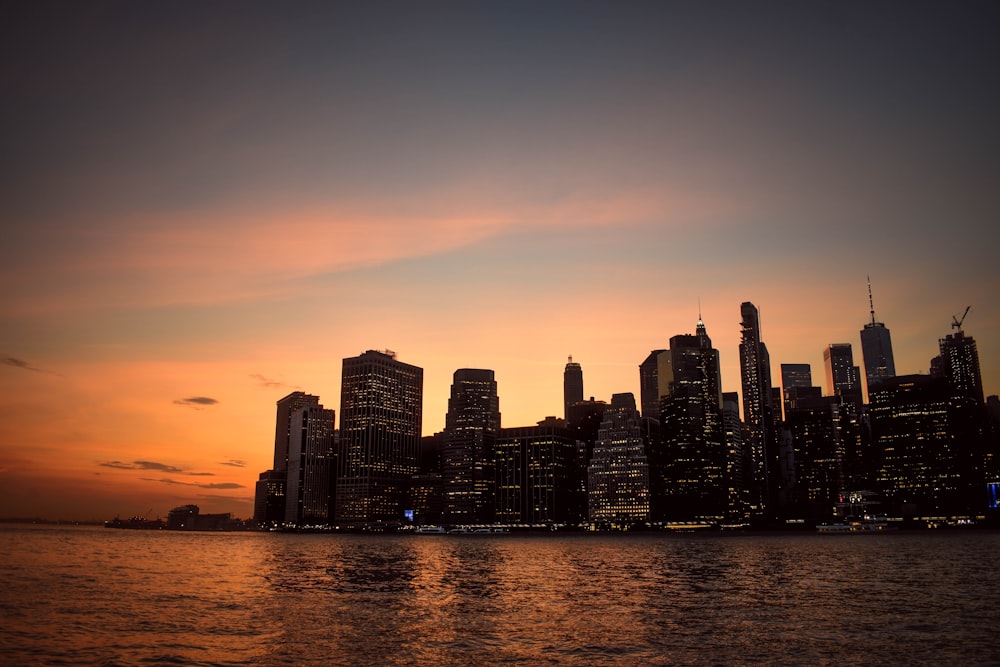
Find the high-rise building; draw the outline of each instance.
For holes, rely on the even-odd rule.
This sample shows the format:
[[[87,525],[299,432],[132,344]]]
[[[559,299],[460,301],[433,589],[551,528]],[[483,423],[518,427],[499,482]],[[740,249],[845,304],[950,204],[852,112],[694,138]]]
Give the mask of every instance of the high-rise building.
[[[579,480],[581,469],[578,464],[576,442],[561,420],[549,418],[531,427],[501,428],[496,444],[497,494],[496,520],[501,523],[534,525],[543,524],[577,523],[584,518],[579,496],[581,487]]]
[[[939,340],[939,345],[941,364],[941,370],[951,389],[954,397],[970,399],[980,406],[984,403],[984,395],[978,350],[974,338],[964,335],[963,331],[959,328],[957,332]]]
[[[741,341],[739,346],[743,400],[744,421],[746,428],[747,439],[745,443],[749,450],[752,469],[747,477],[752,487],[751,496],[752,510],[759,514],[774,509],[779,499],[781,483],[780,457],[773,428],[774,421],[771,402],[771,386],[770,359],[766,346],[761,339],[760,319],[758,309],[750,302],[743,302],[741,306]]]
[[[667,392],[663,389],[670,380],[669,375],[669,350],[658,349],[651,352],[639,367],[640,379],[640,399],[641,417],[648,419],[659,419],[659,400]]]
[[[584,400],[583,375],[581,364],[572,361],[572,356],[570,356],[564,370],[564,419],[569,420],[570,406],[576,403]]]
[[[341,392],[341,419],[335,513],[337,524],[354,527],[394,525],[402,523],[412,477],[418,470],[421,441],[423,373],[421,368],[398,361],[394,352],[369,350],[357,357],[343,359]]]
[[[650,511],[649,482],[649,466],[645,449],[641,418],[635,404],[634,394],[629,393],[613,394],[610,405],[606,408],[598,437],[588,469],[588,503],[590,520],[597,523],[627,527],[635,523],[648,520]]]
[[[826,377],[826,391],[829,396],[839,396],[843,404],[847,406],[854,415],[860,415],[863,407],[863,398],[859,368],[854,365],[852,348],[849,343],[835,343],[827,346],[824,350],[824,362]]]
[[[790,389],[801,387],[808,387],[812,386],[811,366],[808,364],[790,364],[782,363],[780,367],[784,414],[787,415],[789,405]]]
[[[496,438],[500,428],[500,416],[497,386],[493,370],[471,369],[458,369],[454,374],[445,427],[445,444],[442,459],[442,472],[444,495],[444,521],[457,524],[479,524],[492,523],[494,519],[496,482],[495,467],[495,453]]]
[[[744,447],[744,426],[740,417],[739,392],[723,392],[723,425],[727,450],[726,467],[726,479],[729,485],[727,503],[729,522],[740,523],[748,518],[748,508],[747,487],[744,476],[750,467]]]
[[[868,284],[871,320],[860,332],[864,365],[870,401],[870,395],[874,385],[887,378],[891,378],[896,376],[890,331],[884,324],[876,320],[871,290],[870,280]]]
[[[845,450],[841,430],[841,400],[839,396],[823,396],[819,387],[796,387],[789,390],[789,404],[784,423],[784,434],[790,445],[792,453],[792,470],[789,505],[791,513],[797,517],[817,520],[832,518],[835,507],[845,487]]]
[[[297,390],[278,400],[276,405],[273,469],[261,473],[255,488],[255,507],[254,520],[259,525],[276,525],[284,522],[286,511],[286,490],[288,479],[288,461],[292,414],[306,405],[317,406],[320,398]]]
[[[294,412],[307,405],[318,405],[320,397],[297,391],[291,393],[277,401],[274,455],[273,470],[282,471],[287,469],[291,416]]]
[[[696,335],[676,335],[669,340],[673,378],[669,395],[662,399],[660,425],[662,448],[655,456],[650,456],[654,517],[670,521],[685,520],[721,521],[728,513],[727,451],[722,419],[722,400],[718,351],[713,348],[703,321],[699,318]]]
[[[324,409],[322,404],[307,404],[291,411],[289,422],[288,461],[285,503],[285,523],[299,526],[325,524],[330,523],[333,496],[332,487],[334,480],[334,430],[335,410]]]

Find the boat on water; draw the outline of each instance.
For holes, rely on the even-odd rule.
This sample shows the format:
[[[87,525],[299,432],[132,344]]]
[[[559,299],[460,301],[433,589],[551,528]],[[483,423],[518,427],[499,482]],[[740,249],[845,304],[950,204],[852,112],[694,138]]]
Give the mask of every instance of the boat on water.
[[[445,534],[447,532],[443,526],[431,525],[425,526],[417,526],[413,533],[422,535],[431,534],[436,535]]]
[[[475,527],[457,526],[447,529],[443,526],[435,525],[429,525],[425,526],[419,526],[412,532],[419,535],[489,535],[506,534],[510,532],[506,527]]]
[[[164,528],[166,523],[161,519],[147,519],[141,516],[134,516],[127,519],[122,519],[116,516],[114,519],[104,522],[104,528],[111,528],[141,530],[159,530]]]
[[[863,517],[847,517],[843,521],[829,524],[821,524],[817,526],[817,532],[821,534],[879,534],[897,530],[897,527],[890,524],[886,517],[865,516]]]

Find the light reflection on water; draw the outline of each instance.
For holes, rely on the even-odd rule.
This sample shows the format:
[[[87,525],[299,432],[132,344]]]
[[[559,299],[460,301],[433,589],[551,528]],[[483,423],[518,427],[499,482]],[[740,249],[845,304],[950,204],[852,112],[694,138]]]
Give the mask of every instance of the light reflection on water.
[[[997,560],[1000,532],[899,534],[888,536],[769,535],[765,536],[364,536],[358,535],[200,534],[52,527],[0,526],[0,563],[6,587],[0,601],[0,664],[20,665],[640,665],[784,664],[788,665],[999,664],[1000,655],[993,638],[1000,588]]]

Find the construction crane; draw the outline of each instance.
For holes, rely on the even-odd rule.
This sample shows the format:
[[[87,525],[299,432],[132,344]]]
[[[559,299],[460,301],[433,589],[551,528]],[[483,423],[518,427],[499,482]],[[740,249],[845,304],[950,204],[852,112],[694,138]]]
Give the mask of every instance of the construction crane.
[[[953,316],[953,321],[951,325],[952,328],[957,329],[961,332],[961,326],[971,307],[972,306],[967,306],[964,312],[961,317]]]

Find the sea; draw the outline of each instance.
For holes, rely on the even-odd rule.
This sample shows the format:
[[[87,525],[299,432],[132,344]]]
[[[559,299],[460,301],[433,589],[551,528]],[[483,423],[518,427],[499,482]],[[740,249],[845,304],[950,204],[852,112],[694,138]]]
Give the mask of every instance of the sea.
[[[0,664],[5,666],[84,665],[104,666],[495,665],[1000,665],[1000,531],[906,532],[879,535],[755,534],[687,534],[365,535],[359,534],[203,533],[106,529],[92,526],[0,524]]]

